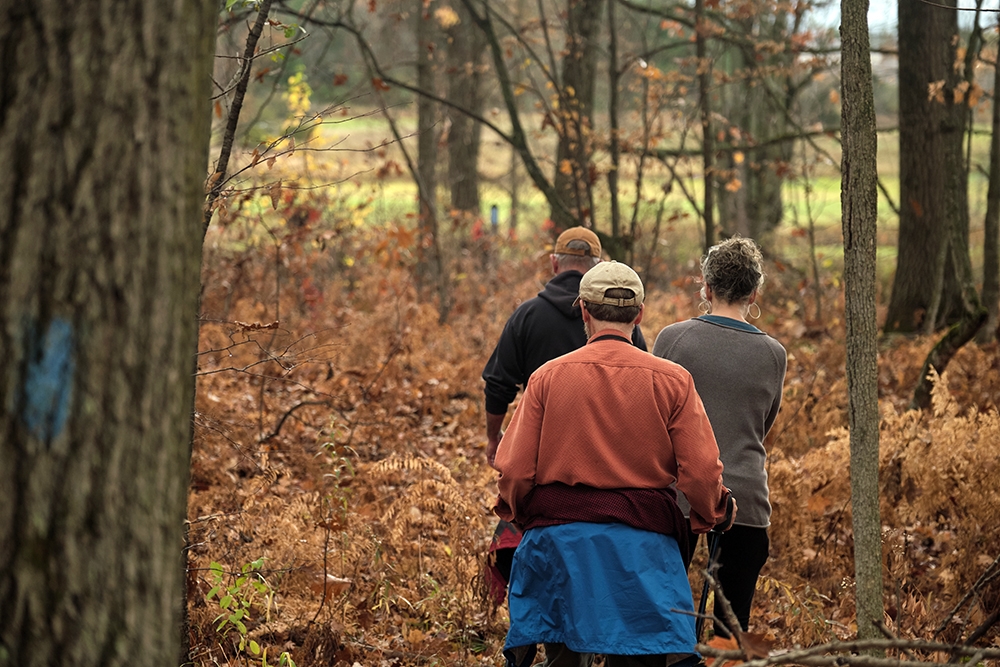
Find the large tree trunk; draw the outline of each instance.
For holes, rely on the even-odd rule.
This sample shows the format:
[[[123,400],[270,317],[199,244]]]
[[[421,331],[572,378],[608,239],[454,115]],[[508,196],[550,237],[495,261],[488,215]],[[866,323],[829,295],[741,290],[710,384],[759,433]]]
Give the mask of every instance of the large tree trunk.
[[[877,334],[875,297],[876,269],[877,169],[876,164],[877,142],[867,19],[868,0],[841,0],[841,17],[843,112],[842,200],[845,273],[845,308],[851,463],[850,468],[855,561],[857,625],[859,639],[874,638],[880,635],[876,625],[883,617],[881,529],[878,486],[879,432],[877,377]]]
[[[195,0],[162,3],[105,0],[4,2],[0,8],[0,161],[6,171],[0,185],[0,459],[0,663],[28,667],[46,665],[179,665],[185,566],[182,557],[193,401],[204,189],[210,126],[209,88],[217,3]]]
[[[561,209],[552,208],[549,217],[561,227],[590,222],[593,215],[591,197],[591,165],[592,141],[590,135],[593,123],[594,93],[598,53],[597,38],[600,27],[601,10],[604,0],[567,0],[566,46],[562,64],[562,84],[560,92],[559,129],[554,188],[559,197],[567,204],[576,219],[566,217]]]
[[[961,194],[949,190],[965,188],[964,179],[960,185],[944,166],[944,162],[954,163],[956,152],[960,162],[962,131],[956,128],[955,109],[950,94],[958,77],[953,68],[955,58],[954,38],[957,34],[957,13],[952,9],[919,2],[900,2],[899,6],[900,212],[897,267],[885,327],[887,332],[918,332],[925,328],[936,328],[941,321],[953,321],[961,300],[960,287],[946,252],[948,217],[962,213]],[[942,101],[929,96],[929,87],[936,82],[945,82]],[[930,312],[937,312],[936,321],[924,322]],[[956,0],[944,0],[941,5],[954,6]]]

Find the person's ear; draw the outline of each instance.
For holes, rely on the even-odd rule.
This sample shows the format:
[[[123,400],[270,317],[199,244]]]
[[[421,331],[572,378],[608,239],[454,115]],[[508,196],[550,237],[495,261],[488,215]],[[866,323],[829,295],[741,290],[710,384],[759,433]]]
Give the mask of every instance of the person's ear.
[[[758,290],[754,289],[750,296],[748,301],[748,305],[752,304],[755,302],[758,295]]]
[[[556,254],[550,254],[550,259],[553,276],[559,273],[559,262]]]
[[[644,304],[642,304],[641,303],[639,312],[636,318],[633,322],[632,324],[635,325],[639,325],[643,317],[644,309]]]
[[[590,322],[593,318],[587,309],[584,302],[581,299],[580,304],[582,318],[584,322]]]

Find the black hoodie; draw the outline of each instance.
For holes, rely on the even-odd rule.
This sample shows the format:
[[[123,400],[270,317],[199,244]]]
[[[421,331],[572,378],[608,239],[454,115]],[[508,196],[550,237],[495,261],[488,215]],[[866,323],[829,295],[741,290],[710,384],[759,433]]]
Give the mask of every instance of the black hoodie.
[[[535,297],[520,304],[506,323],[496,347],[485,367],[482,376],[485,381],[485,408],[488,413],[502,415],[516,396],[519,387],[523,389],[532,373],[548,361],[584,346],[587,342],[580,307],[572,305],[578,295],[582,272],[569,270],[555,275]],[[633,333],[633,344],[646,352],[647,347],[640,328],[636,326]]]

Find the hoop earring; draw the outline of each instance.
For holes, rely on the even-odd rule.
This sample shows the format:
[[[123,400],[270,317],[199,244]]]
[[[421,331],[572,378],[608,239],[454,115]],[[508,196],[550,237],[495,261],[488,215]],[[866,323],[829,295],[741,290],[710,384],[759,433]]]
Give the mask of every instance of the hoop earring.
[[[750,319],[757,320],[761,315],[761,310],[759,305],[755,302],[748,306],[747,315]],[[755,307],[757,308],[756,314],[751,314],[751,308]]]
[[[700,315],[706,315],[711,314],[712,308],[712,303],[706,300],[702,300],[699,304],[698,308]]]

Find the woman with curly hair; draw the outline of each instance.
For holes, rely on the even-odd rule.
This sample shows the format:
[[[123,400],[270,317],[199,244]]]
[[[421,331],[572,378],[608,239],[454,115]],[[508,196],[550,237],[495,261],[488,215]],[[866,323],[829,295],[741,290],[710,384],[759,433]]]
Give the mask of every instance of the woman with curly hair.
[[[691,373],[714,431],[724,466],[724,482],[739,504],[739,514],[731,531],[710,537],[718,540],[718,580],[744,631],[748,629],[751,606],[758,576],[768,558],[769,540],[767,531],[771,512],[767,479],[765,438],[779,411],[786,365],[786,351],[780,343],[747,321],[759,317],[758,293],[764,279],[762,254],[754,240],[735,236],[710,248],[702,260],[702,316],[665,327],[656,337],[653,354],[678,363]],[[693,533],[689,542],[692,553],[697,541]],[[686,513],[687,503],[681,496],[678,502]]]

